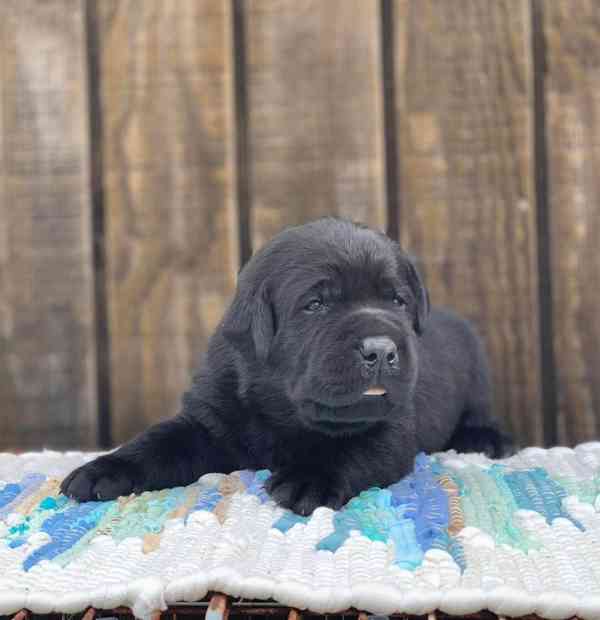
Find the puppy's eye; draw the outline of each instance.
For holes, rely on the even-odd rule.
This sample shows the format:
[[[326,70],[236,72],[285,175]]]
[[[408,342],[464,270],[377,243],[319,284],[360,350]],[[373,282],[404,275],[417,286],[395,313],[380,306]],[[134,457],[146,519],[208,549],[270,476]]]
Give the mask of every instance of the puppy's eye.
[[[407,304],[406,300],[402,297],[401,296],[396,294],[393,299],[393,303],[397,305],[398,307],[402,308],[406,308]]]
[[[321,299],[316,298],[311,300],[310,301],[305,307],[305,310],[309,312],[317,312],[322,309],[324,305]]]

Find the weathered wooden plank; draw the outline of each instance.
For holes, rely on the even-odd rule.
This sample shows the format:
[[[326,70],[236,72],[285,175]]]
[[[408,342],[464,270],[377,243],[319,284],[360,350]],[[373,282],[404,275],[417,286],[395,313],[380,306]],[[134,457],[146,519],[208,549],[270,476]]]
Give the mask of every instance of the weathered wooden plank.
[[[6,0],[0,4],[0,405],[0,449],[88,447],[95,445],[95,359],[93,289],[85,49],[86,43],[83,2],[76,0]]]
[[[488,347],[495,383],[495,409],[521,444],[541,442],[542,436],[540,392],[535,201],[533,184],[532,97],[529,3],[524,0],[498,0],[494,2],[429,0],[395,2],[397,105],[401,209],[399,225],[403,244],[422,259],[433,301],[459,310],[478,324]]]
[[[547,72],[545,81],[546,123],[548,151],[548,173],[552,256],[554,341],[557,372],[559,416],[558,431],[561,443],[570,444],[598,438],[600,427],[600,324],[597,317],[600,306],[600,289],[597,282],[600,271],[600,254],[597,247],[600,234],[600,179],[598,173],[600,162],[600,8],[593,0],[572,3],[562,0],[542,4],[547,60]]]
[[[158,419],[175,413],[182,392],[233,289],[238,264],[236,228],[233,205],[231,173],[230,18],[227,0],[181,0],[175,3],[156,0],[101,1],[97,5],[102,74],[101,88],[105,182],[107,269],[111,347],[113,440],[119,443]]]
[[[257,249],[282,228],[324,215],[342,215],[385,229],[386,222],[383,176],[382,114],[380,79],[379,3],[373,0],[276,0],[270,1],[250,0],[242,4],[246,10],[248,118],[248,157],[250,169],[251,231],[253,249]]]

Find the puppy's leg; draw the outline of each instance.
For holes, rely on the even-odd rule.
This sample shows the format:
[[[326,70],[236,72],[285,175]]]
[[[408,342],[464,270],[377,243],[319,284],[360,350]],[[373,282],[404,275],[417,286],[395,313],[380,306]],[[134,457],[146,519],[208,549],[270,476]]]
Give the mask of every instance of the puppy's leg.
[[[395,428],[386,427],[379,435],[371,434],[364,438],[360,436],[337,442],[325,442],[320,446],[311,446],[300,459],[283,468],[276,470],[266,483],[267,491],[280,505],[302,515],[310,515],[318,506],[327,506],[333,509],[339,509],[354,496],[374,485],[383,487],[396,482],[411,471],[417,451],[417,446],[414,419],[398,420]],[[305,459],[311,454],[310,463]]]
[[[80,501],[113,499],[119,496],[192,483],[205,473],[213,471],[230,471],[234,468],[224,451],[217,446],[204,427],[188,417],[180,415],[154,426],[113,452],[99,457],[73,471],[61,484],[61,492]]]
[[[491,390],[487,371],[483,370],[475,377],[465,410],[461,417],[459,424],[446,447],[463,453],[473,452],[484,453],[491,458],[500,458],[509,454],[512,450],[512,442],[509,436],[501,431],[500,426],[491,414]]]

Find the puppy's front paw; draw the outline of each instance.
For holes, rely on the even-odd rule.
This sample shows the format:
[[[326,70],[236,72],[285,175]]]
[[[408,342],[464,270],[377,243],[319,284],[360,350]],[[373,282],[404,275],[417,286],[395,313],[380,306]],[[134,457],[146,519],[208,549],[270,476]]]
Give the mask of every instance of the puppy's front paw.
[[[277,503],[301,515],[310,515],[318,506],[326,506],[337,510],[347,501],[351,498],[351,494],[344,483],[335,484],[334,480],[327,476],[313,472],[295,471],[297,472],[281,471],[273,474],[266,483],[266,490]]]
[[[459,429],[455,434],[448,447],[455,450],[460,453],[483,453],[490,458],[501,458],[508,455],[513,451],[510,437],[491,427],[471,427]]]
[[[141,472],[136,465],[126,460],[109,454],[98,458],[76,469],[63,480],[60,489],[62,493],[81,502],[100,500],[109,500],[138,491],[141,481]]]

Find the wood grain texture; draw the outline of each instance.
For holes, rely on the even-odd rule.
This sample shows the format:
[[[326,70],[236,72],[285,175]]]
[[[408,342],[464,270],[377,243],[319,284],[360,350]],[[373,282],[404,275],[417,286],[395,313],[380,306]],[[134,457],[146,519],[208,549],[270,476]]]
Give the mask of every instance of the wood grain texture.
[[[121,443],[151,423],[176,413],[182,391],[188,386],[191,374],[232,293],[238,265],[236,224],[234,215],[231,174],[230,29],[229,1],[185,0],[170,3],[159,0],[101,1],[97,3],[102,79],[101,92],[103,116],[108,290],[111,361],[113,440]]]
[[[598,438],[600,429],[600,323],[597,318],[600,307],[600,253],[597,245],[600,234],[600,78],[600,12],[598,4],[592,0],[573,3],[562,0],[542,4],[547,57],[546,92],[549,196],[552,252],[554,342],[557,367],[559,412],[558,430],[561,443],[570,444]]]
[[[496,0],[487,4],[474,0],[422,0],[415,2],[401,0],[395,3],[396,64],[401,208],[399,226],[404,246],[422,259],[433,303],[450,306],[473,320],[484,337],[492,366],[495,385],[495,409],[521,444],[534,444],[542,441],[539,358],[535,200],[533,184],[532,91],[529,3],[524,0]]]
[[[257,249],[282,228],[325,215],[342,215],[384,229],[386,225],[383,183],[382,110],[380,95],[379,3],[374,0],[274,0],[249,0],[242,5],[246,8],[248,119],[248,156],[250,169],[251,231],[253,250]]]
[[[86,43],[83,3],[78,0],[6,0],[0,4],[0,407],[0,449],[93,447],[96,435],[94,322],[89,181],[85,47]]]

